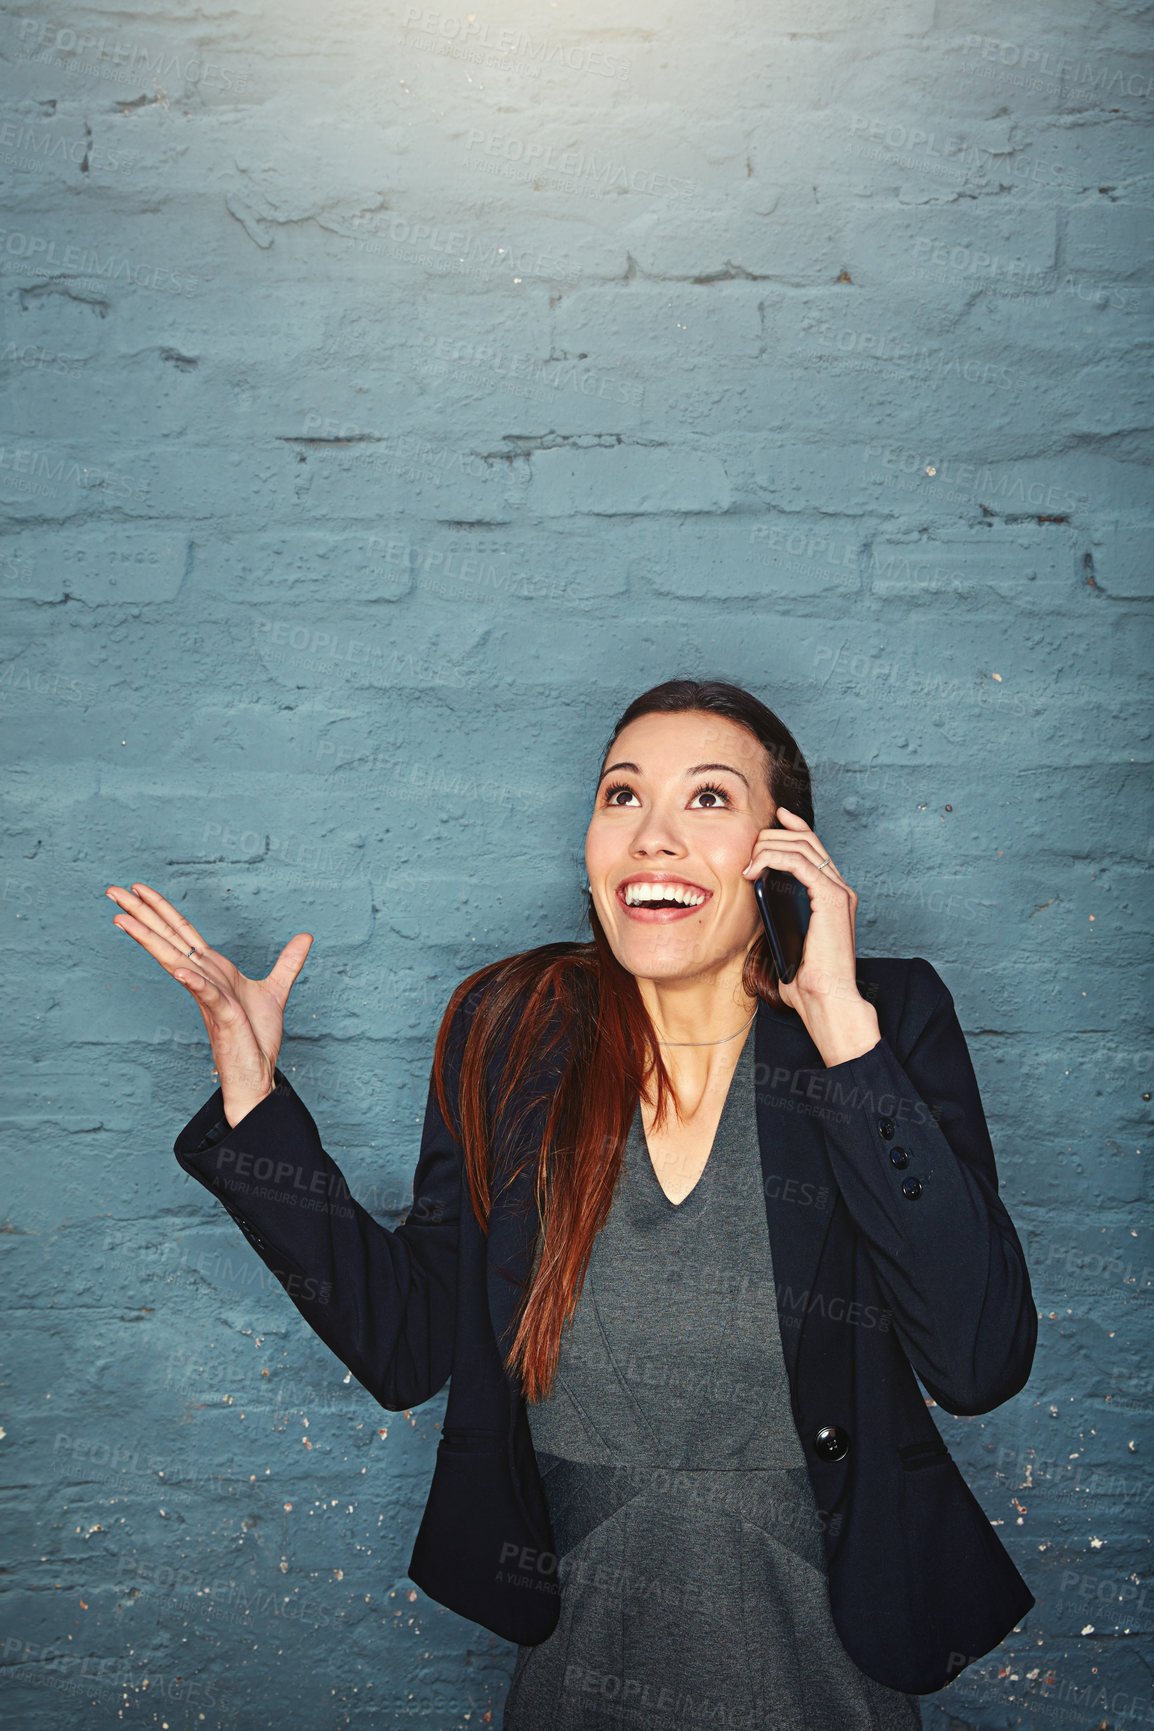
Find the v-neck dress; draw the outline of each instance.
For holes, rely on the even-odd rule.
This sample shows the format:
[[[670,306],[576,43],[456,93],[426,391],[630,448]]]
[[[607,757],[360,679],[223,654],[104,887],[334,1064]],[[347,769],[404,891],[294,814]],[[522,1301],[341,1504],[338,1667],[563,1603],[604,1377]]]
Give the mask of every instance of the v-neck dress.
[[[793,1416],[779,1328],[757,1134],[752,1037],[747,1037],[735,1069],[708,1160],[694,1189],[677,1205],[666,1198],[652,1166],[638,1106],[609,1216],[596,1241],[550,1397],[527,1408],[557,1546],[561,1618],[544,1643],[519,1647],[502,1731],[681,1731],[704,1726],[755,1731],[921,1731],[920,1698],[889,1689],[858,1670],[842,1645],[831,1615],[821,1525]]]

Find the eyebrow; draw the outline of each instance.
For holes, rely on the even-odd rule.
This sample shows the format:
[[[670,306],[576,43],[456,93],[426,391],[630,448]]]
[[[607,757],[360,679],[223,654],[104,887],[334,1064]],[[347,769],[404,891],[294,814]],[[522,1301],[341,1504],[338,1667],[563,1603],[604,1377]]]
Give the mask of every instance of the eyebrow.
[[[686,776],[692,776],[708,771],[724,771],[738,777],[749,788],[749,782],[742,772],[725,763],[703,763],[691,767],[684,772]],[[622,761],[607,767],[599,778],[598,787],[604,778],[615,771],[626,771],[638,774],[643,773],[635,763]]]

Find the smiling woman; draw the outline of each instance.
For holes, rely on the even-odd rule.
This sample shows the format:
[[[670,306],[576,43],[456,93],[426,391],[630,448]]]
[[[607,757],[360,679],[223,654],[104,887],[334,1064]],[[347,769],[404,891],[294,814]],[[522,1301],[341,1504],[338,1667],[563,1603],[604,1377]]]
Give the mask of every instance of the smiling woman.
[[[856,956],[856,895],[815,832],[808,766],[788,729],[756,697],[725,682],[673,680],[640,696],[618,721],[602,761],[586,838],[592,941],[551,943],[480,967],[453,991],[438,1031],[411,1213],[390,1232],[351,1197],[308,1112],[277,1065],[286,999],[312,938],[298,933],[265,982],[248,981],[151,888],[110,889],[125,928],[199,1000],[222,1083],[175,1141],[179,1163],[219,1198],[316,1332],[386,1409],[411,1408],[450,1382],[444,1434],[409,1573],[432,1597],[519,1644],[504,1731],[719,1725],[781,1731],[900,1731],[921,1725],[917,1695],[935,1691],[998,1643],[1035,1601],[947,1452],[916,1381],[949,1413],[985,1413],[1023,1388],[1038,1329],[1022,1248],[1003,1204],[976,1081],[949,992],[928,961]],[[803,884],[811,908],[800,967],[788,983],[775,974],[752,884],[767,869]]]

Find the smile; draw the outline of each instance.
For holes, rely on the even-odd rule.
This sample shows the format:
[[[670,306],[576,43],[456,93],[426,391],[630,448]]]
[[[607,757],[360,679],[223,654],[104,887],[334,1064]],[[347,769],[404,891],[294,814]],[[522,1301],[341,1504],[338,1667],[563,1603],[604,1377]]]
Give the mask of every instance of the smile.
[[[712,893],[683,880],[665,880],[639,877],[617,886],[616,897],[619,905],[631,919],[643,922],[667,923],[691,916],[710,899]]]

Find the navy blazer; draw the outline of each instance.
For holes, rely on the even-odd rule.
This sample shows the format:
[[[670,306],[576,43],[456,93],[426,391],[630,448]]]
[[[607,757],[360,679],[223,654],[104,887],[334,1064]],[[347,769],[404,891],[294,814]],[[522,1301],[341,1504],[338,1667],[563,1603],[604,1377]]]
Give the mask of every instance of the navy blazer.
[[[1021,1244],[999,1195],[995,1160],[971,1062],[949,990],[924,958],[858,960],[858,989],[876,1005],[882,1037],[866,1055],[826,1068],[798,1013],[760,1003],[754,1028],[757,1123],[769,1237],[792,1407],[824,1533],[832,1614],[846,1652],[865,1673],[909,1694],[934,1692],[998,1643],[1036,1602],[944,1445],[927,1407],[936,1404],[953,1414],[985,1414],[1025,1386],[1036,1346],[1037,1318]],[[388,1411],[422,1404],[450,1380],[442,1439],[408,1574],[430,1597],[514,1642],[537,1644],[557,1626],[559,1589],[550,1521],[521,1391],[501,1359],[520,1286],[531,1264],[535,1223],[528,1175],[498,1196],[486,1237],[471,1210],[461,1147],[444,1122],[431,1082],[409,1216],[390,1232],[352,1198],[307,1109],[278,1067],[274,1091],[230,1131],[219,1088],[175,1140],[179,1164],[218,1197],[317,1334]],[[550,1077],[536,1076],[519,1143],[496,1123],[495,1171],[541,1135]],[[462,1043],[476,993],[459,1005],[449,1032],[447,1082],[454,1113]]]

